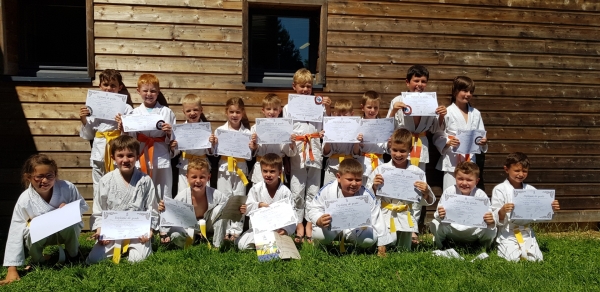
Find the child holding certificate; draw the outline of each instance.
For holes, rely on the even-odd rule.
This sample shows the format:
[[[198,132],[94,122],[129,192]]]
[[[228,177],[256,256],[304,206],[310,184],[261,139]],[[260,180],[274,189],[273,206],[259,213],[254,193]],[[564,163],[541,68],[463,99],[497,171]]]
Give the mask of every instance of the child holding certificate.
[[[283,183],[280,178],[283,170],[282,158],[278,155],[274,153],[269,153],[264,155],[260,161],[260,167],[263,181],[257,183],[250,189],[246,203],[246,214],[250,214],[257,209],[267,207],[271,204],[276,202],[283,201],[294,207],[296,204],[291,192]],[[255,249],[254,230],[251,228],[239,237],[237,241],[237,245],[240,250],[251,249]],[[293,223],[276,231],[282,235],[289,235],[295,232],[297,224]],[[301,222],[302,216],[297,216]]]
[[[251,180],[255,185],[263,181],[263,175],[261,169],[261,164],[260,162],[264,155],[271,153],[275,153],[281,157],[286,156],[291,157],[297,155],[296,151],[295,142],[296,134],[292,133],[290,137],[290,143],[286,144],[258,144],[257,149],[254,154],[257,163],[254,164],[254,168],[252,172],[252,176]],[[282,110],[280,98],[275,94],[267,94],[262,101],[262,112],[265,118],[278,118]],[[256,129],[257,125],[256,124],[251,127],[251,132],[253,135],[253,139],[257,139]],[[283,183],[284,180],[283,170],[281,173]]]
[[[348,158],[359,158],[362,139],[362,134],[358,134],[357,139],[360,143],[324,143],[323,148],[323,156],[329,157],[325,171],[323,184],[326,184],[332,181],[336,180],[336,174],[338,169],[339,163]],[[344,116],[353,116],[353,105],[351,101],[347,99],[340,99],[335,102],[333,112],[333,116],[343,117]]]
[[[220,156],[217,185],[218,190],[228,196],[246,196],[246,191],[248,169],[247,164],[245,159],[226,156]],[[235,97],[227,100],[225,110],[227,118],[227,122],[222,126],[218,127],[217,130],[234,131],[251,134],[249,123],[245,110],[244,103],[241,98]],[[225,238],[229,240],[234,240],[241,235],[243,226],[243,218],[241,222],[232,223],[231,229]],[[248,146],[254,152],[257,148],[256,139],[251,139]],[[213,142],[219,147],[216,135]],[[244,147],[244,145],[239,145],[239,147]]]
[[[425,171],[426,165],[429,161],[428,140],[426,137],[426,132],[436,133],[442,131],[444,127],[444,117],[447,112],[446,107],[442,105],[437,108],[436,113],[440,116],[405,116],[404,111],[407,107],[401,94],[391,101],[387,117],[393,117],[395,121],[395,129],[404,128],[408,130],[413,134],[412,149],[410,155],[411,164],[417,166]],[[406,85],[409,92],[424,92],[428,82],[429,73],[426,67],[421,65],[413,65],[408,70],[406,77]],[[415,205],[413,206],[415,221],[419,223],[421,210]],[[418,243],[416,232],[413,236],[413,243]]]
[[[498,255],[503,258],[510,261],[528,260],[529,261],[542,261],[543,257],[542,253],[538,245],[535,234],[529,225],[533,220],[511,219],[512,212],[515,206],[513,203],[513,194],[515,189],[532,190],[536,190],[533,186],[523,183],[527,176],[530,164],[527,156],[519,151],[508,155],[505,162],[504,169],[507,174],[507,179],[493,189],[492,200],[492,208],[497,215],[498,219],[499,233],[496,240],[498,244]],[[559,210],[560,206],[558,200],[554,200],[551,205],[553,211]]]
[[[208,186],[211,176],[209,163],[204,159],[190,159],[187,165],[187,181],[190,185],[176,196],[175,200],[187,203],[193,206],[196,217],[200,226],[200,232],[180,227],[171,227],[167,229],[167,236],[161,236],[161,243],[167,243],[171,242],[180,247],[190,246],[197,235],[208,239],[208,233],[213,233],[213,243],[215,247],[221,247],[227,227],[227,220],[218,220],[221,208],[227,203],[228,195]],[[165,206],[163,201],[161,201],[158,208],[159,212],[165,211]]]
[[[485,130],[481,115],[479,111],[470,105],[470,101],[473,96],[475,85],[471,78],[464,76],[458,76],[453,80],[452,93],[452,103],[447,109],[447,114],[444,118],[446,127],[444,131],[437,132],[433,139],[436,146],[442,155],[439,160],[436,168],[444,172],[443,185],[443,190],[455,184],[454,169],[457,164],[462,161],[471,161],[475,162],[475,155],[468,154],[464,155],[455,153],[454,150],[461,142],[456,138],[457,130],[461,129],[464,130]],[[482,137],[477,143],[482,152],[487,152],[487,137]]]
[[[419,209],[423,206],[428,206],[433,204],[436,199],[432,191],[426,182],[425,174],[419,167],[410,164],[408,158],[412,145],[412,135],[407,129],[397,129],[393,134],[390,140],[390,149],[392,160],[376,168],[371,174],[368,181],[367,188],[372,189],[376,195],[379,187],[385,183],[384,177],[380,174],[386,170],[398,168],[409,170],[423,178],[423,180],[414,182],[414,186],[421,194],[421,199],[417,205]],[[413,220],[412,202],[405,201],[393,198],[378,195],[377,198],[381,200],[381,210],[386,226],[386,235],[391,243],[408,250],[412,248],[412,233],[418,231],[418,227],[417,222]],[[386,251],[386,246],[379,247],[378,254],[383,255]]]
[[[128,262],[135,262],[142,261],[152,253],[151,241],[153,230],[158,228],[157,195],[151,178],[135,167],[135,163],[139,158],[140,143],[134,138],[129,136],[121,136],[111,142],[110,149],[111,155],[118,167],[104,176],[100,181],[98,187],[94,192],[94,199],[93,212],[90,219],[91,229],[96,231],[92,236],[97,241],[87,258],[86,263],[92,264],[111,257],[116,264],[123,254],[128,253]],[[151,211],[151,226],[148,237],[142,237],[134,239],[126,239],[118,242],[101,239],[102,217],[102,211]]]
[[[110,171],[114,170],[114,162],[110,158],[110,151],[108,147],[110,141],[121,135],[118,125],[120,118],[118,116],[113,120],[96,119],[90,116],[90,110],[85,106],[80,107],[80,117],[82,124],[80,136],[87,140],[93,140],[90,161],[92,172],[93,187],[96,188],[100,178]],[[119,93],[123,89],[122,76],[117,70],[111,69],[107,69],[99,74],[99,89],[106,92]],[[133,110],[133,105],[128,94],[125,115],[130,114]]]
[[[88,207],[75,186],[70,182],[57,179],[58,168],[54,160],[43,154],[37,154],[30,157],[24,164],[22,174],[22,183],[26,189],[19,197],[14,209],[7,240],[4,258],[4,266],[8,267],[6,278],[0,282],[0,286],[20,279],[16,268],[25,264],[25,246],[28,250],[31,257],[30,264],[46,263],[51,257],[43,255],[44,246],[64,244],[70,261],[76,261],[79,256],[79,236],[83,226],[83,222],[71,226],[34,243],[31,243],[30,222],[34,218],[62,207],[69,203],[79,200],[81,213],[87,211]]]
[[[355,243],[357,247],[366,248],[370,247],[376,244],[379,246],[384,246],[390,243],[390,238],[386,234],[386,226],[381,211],[374,194],[362,185],[362,178],[363,168],[362,164],[354,159],[346,159],[340,163],[338,172],[336,175],[337,180],[329,183],[322,188],[314,199],[307,204],[307,216],[313,224],[313,237],[316,242],[326,245],[335,240],[340,240],[340,249],[343,250],[344,243],[351,242]],[[325,201],[346,197],[353,197],[355,196],[365,196],[369,202],[371,217],[370,215],[371,226],[351,229],[339,230],[331,230],[332,216],[329,214],[325,214]]]
[[[368,177],[370,176],[371,172],[384,162],[383,156],[387,151],[387,143],[362,143],[358,160],[363,163],[365,169],[363,175],[363,184],[366,185]],[[362,119],[378,119],[381,100],[379,93],[372,91],[368,91],[363,94],[361,101],[361,110],[363,113]]]
[[[142,172],[149,175],[153,182],[159,198],[167,197],[172,198],[172,184],[173,177],[171,167],[171,154],[169,147],[171,137],[172,125],[176,123],[175,115],[170,108],[158,101],[160,91],[159,80],[154,74],[142,74],[139,78],[137,84],[137,91],[144,102],[138,107],[133,110],[133,114],[142,115],[156,114],[162,116],[162,123],[157,124],[157,129],[148,131],[136,132],[128,133],[132,136],[137,138],[141,145],[140,151],[139,164]],[[122,128],[122,121],[119,126]]]
[[[290,171],[291,175],[290,184],[290,188],[294,196],[305,202],[305,205],[314,198],[319,189],[321,181],[322,155],[321,138],[323,138],[322,127],[322,123],[301,121],[294,121],[294,133],[297,135],[296,140],[296,146],[299,154],[290,158]],[[309,70],[302,68],[294,73],[292,87],[297,94],[312,95],[313,76]],[[301,243],[306,235],[308,242],[312,242],[312,229],[310,221],[307,220],[306,227],[302,224],[298,224],[296,232],[295,243]],[[331,100],[328,96],[322,97],[315,97],[315,103],[322,103],[326,117],[330,115],[330,110]],[[283,107],[283,117],[291,118],[287,111],[288,105]],[[304,207],[301,212],[304,213]]]
[[[496,235],[496,219],[490,207],[483,217],[483,221],[487,224],[487,228],[474,227],[453,223],[448,223],[442,222],[446,215],[446,211],[443,206],[444,202],[444,197],[446,194],[453,195],[461,195],[489,199],[483,190],[476,187],[479,180],[479,168],[474,162],[461,162],[456,167],[454,172],[456,179],[456,184],[444,190],[430,226],[430,230],[434,236],[434,243],[439,249],[443,248],[446,240],[451,240],[455,242],[466,242],[468,243],[477,242],[486,248],[490,247]]]
[[[212,154],[211,148],[205,149],[193,149],[182,151],[177,150],[177,141],[173,139],[170,143],[170,147],[174,157],[181,154],[177,168],[179,168],[178,188],[177,193],[178,193],[184,190],[189,186],[186,173],[187,173],[188,162],[193,159],[203,159],[208,162],[207,154]],[[203,109],[201,99],[197,96],[193,94],[188,94],[181,100],[183,112],[186,118],[186,123],[208,122],[208,121],[203,113]],[[211,135],[210,139],[214,146],[214,135]]]

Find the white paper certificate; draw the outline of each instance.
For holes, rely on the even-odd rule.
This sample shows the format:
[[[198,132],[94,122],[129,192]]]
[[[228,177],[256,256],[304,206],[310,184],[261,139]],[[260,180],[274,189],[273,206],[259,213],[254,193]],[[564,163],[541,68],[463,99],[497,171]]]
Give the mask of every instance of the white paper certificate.
[[[437,116],[435,111],[438,107],[437,96],[435,92],[403,92],[402,95],[404,104],[407,106],[404,110],[404,114],[408,116]]]
[[[175,226],[200,230],[196,219],[194,208],[191,204],[189,204],[169,198],[165,196],[164,199],[165,210],[160,216],[160,226]]]
[[[394,118],[383,118],[381,119],[361,119],[359,133],[363,133],[363,143],[386,143],[393,133],[394,129]]]
[[[198,123],[189,123],[183,124],[173,125],[173,130],[175,139],[177,142],[177,146],[180,150],[201,149],[211,148],[211,143],[208,141],[212,133],[211,128],[211,124],[207,122],[200,122]]]
[[[126,132],[151,131],[154,130],[161,130],[164,121],[162,116],[157,114],[142,115],[136,114],[130,115],[125,115],[121,117],[124,130]]]
[[[458,224],[468,226],[483,228],[488,228],[483,218],[485,214],[490,211],[490,202],[488,198],[467,196],[455,194],[445,194],[441,200],[445,200],[442,203],[444,210],[445,208],[446,215],[442,222]]]
[[[555,190],[547,190],[539,189],[537,190],[514,190],[513,199],[514,208],[511,214],[511,219],[528,220],[551,220],[554,213],[551,205],[555,197]]]
[[[257,136],[257,144],[289,144],[291,135],[293,131],[293,120],[285,118],[258,118],[254,121],[256,126],[255,128]]]
[[[31,238],[31,243],[34,243],[51,235],[73,225],[82,221],[81,217],[80,200],[77,200],[57,209],[34,218],[31,220],[29,230]]]
[[[323,117],[323,129],[325,132],[324,136],[323,141],[329,143],[356,143],[360,142],[357,139],[359,133],[361,117]]]
[[[251,134],[244,133],[236,131],[231,131],[220,129],[218,129],[214,132],[218,139],[217,154],[220,155],[229,156],[239,158],[243,158],[249,160],[252,158],[251,151],[248,145],[251,140]]]
[[[366,196],[355,196],[349,197],[339,198],[335,200],[331,200],[325,201],[325,214],[329,214],[332,218],[330,225],[332,230],[336,230],[353,229],[359,227],[367,227],[372,225],[371,218],[371,207],[369,203],[369,198]]]
[[[465,154],[480,153],[480,146],[475,143],[481,142],[479,141],[486,136],[486,130],[464,130],[458,129],[456,137],[460,142],[460,146],[456,149],[455,153],[461,154]]]
[[[151,216],[150,211],[142,212],[144,211],[103,211],[102,214],[101,236],[102,240],[113,240],[132,239],[139,238],[143,236],[149,237],[149,233],[151,226]]]
[[[287,113],[291,116],[293,120],[316,122],[320,122],[322,121],[324,109],[322,104],[318,103],[319,98],[322,100],[322,97],[317,97],[310,95],[289,94],[288,97]]]
[[[280,201],[271,204],[265,208],[260,208],[250,214],[252,226],[255,232],[272,231],[297,223],[297,219],[294,211],[291,205],[285,202]]]
[[[384,180],[384,184],[377,191],[377,195],[411,202],[419,202],[421,199],[421,194],[414,186],[415,181],[422,181],[423,179],[420,175],[412,171],[393,167],[381,167],[381,174]]]
[[[92,90],[88,90],[86,102],[86,106],[90,112],[90,116],[95,118],[109,120],[114,120],[118,113],[122,114],[125,113],[127,96],[122,94],[119,94],[108,92]]]
[[[218,217],[220,219],[227,219],[232,220],[235,222],[240,221],[244,215],[240,212],[240,208],[247,200],[247,196],[231,196],[225,205],[222,209]]]

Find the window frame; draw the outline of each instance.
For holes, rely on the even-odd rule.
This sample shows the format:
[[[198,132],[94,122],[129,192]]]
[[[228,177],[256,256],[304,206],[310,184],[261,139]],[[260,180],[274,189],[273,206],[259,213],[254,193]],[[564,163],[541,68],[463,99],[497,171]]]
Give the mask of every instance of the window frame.
[[[260,83],[249,82],[249,43],[250,17],[249,12],[250,6],[254,7],[271,9],[292,8],[315,8],[320,9],[320,28],[318,56],[316,67],[318,69],[312,74],[315,76],[313,89],[321,89],[326,83],[326,65],[327,60],[326,56],[327,40],[327,0],[303,0],[301,4],[296,0],[243,0],[242,7],[242,82],[248,88],[258,87],[269,88],[289,88],[291,84],[273,83],[268,82]]]

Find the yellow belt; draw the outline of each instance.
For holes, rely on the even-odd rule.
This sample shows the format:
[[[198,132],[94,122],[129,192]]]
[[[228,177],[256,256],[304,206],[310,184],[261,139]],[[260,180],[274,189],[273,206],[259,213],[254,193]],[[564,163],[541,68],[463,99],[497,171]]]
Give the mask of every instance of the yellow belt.
[[[337,158],[339,161],[340,164],[344,159],[349,159],[354,157],[352,155],[342,154],[334,154],[329,157],[331,158]]]
[[[190,154],[184,151],[182,151],[182,155],[181,157],[185,159],[191,160],[198,159],[205,159],[206,157],[206,155],[196,155]]]
[[[522,229],[524,230],[529,229],[530,231],[530,227],[528,226],[518,226],[520,227],[515,227],[513,230],[514,233],[520,248],[522,254],[521,255],[521,260],[527,260],[527,251],[523,245],[525,242],[522,235],[521,230]],[[530,232],[530,237],[531,235],[531,230]]]
[[[104,138],[106,141],[104,157],[105,171],[105,173],[107,173],[113,170],[114,170],[114,162],[111,157],[110,148],[110,141],[111,141],[117,138],[121,135],[121,131],[117,130],[113,130],[115,131],[109,131],[101,132],[97,131],[95,135],[96,138]]]
[[[228,172],[233,172],[235,171],[242,181],[245,187],[248,183],[248,181],[245,175],[241,169],[237,166],[237,163],[245,162],[245,160],[241,158],[237,158],[229,156],[221,156],[221,160],[226,160],[228,165]]]
[[[422,147],[422,141],[421,137],[425,137],[426,136],[426,132],[421,132],[423,133],[412,133],[412,149],[410,153],[410,161],[412,165],[418,166],[420,162]]]
[[[284,173],[282,168],[281,172],[280,177],[281,182],[285,182],[285,178]],[[262,156],[257,156],[256,159],[256,163],[260,163],[261,159],[262,161]]]
[[[130,239],[124,239],[126,240],[122,240],[121,245],[116,242],[113,244],[115,245],[113,249],[113,256],[112,260],[114,264],[119,264],[121,257],[121,255],[127,252],[129,247],[130,241]]]
[[[395,204],[382,202],[380,207],[389,210],[393,212],[399,212],[408,211],[407,214],[409,227],[414,227],[414,221],[413,223],[410,207],[410,205],[406,204]],[[396,232],[396,229],[394,220],[394,216],[390,216],[390,233]]]
[[[363,156],[371,159],[371,164],[372,170],[375,170],[377,168],[379,159],[380,159],[384,156],[382,154],[374,153],[364,153]]]

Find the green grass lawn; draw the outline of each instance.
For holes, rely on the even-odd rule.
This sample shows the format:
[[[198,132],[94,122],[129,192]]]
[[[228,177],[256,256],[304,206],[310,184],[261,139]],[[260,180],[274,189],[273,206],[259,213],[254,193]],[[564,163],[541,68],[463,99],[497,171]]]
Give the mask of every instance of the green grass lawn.
[[[539,263],[523,262],[511,263],[499,258],[494,250],[486,260],[470,262],[480,251],[458,250],[466,261],[433,257],[431,239],[424,239],[424,243],[414,252],[390,252],[386,259],[367,252],[353,252],[341,256],[334,250],[329,251],[305,244],[301,250],[302,260],[258,263],[255,251],[241,252],[234,250],[209,250],[204,244],[185,250],[168,250],[162,247],[144,262],[132,265],[123,260],[118,266],[109,261],[91,266],[80,264],[58,268],[41,268],[29,273],[18,282],[0,288],[5,291],[188,291],[379,291],[600,291],[600,238],[586,233],[570,233],[566,236],[537,235],[546,261]],[[93,243],[82,235],[82,250],[88,253]],[[4,278],[7,269],[3,269],[0,275]]]

